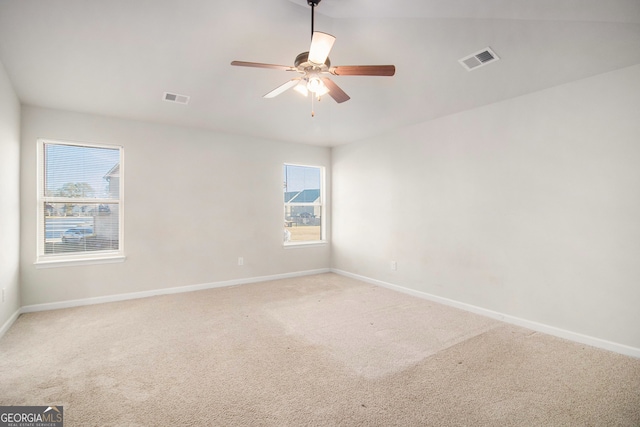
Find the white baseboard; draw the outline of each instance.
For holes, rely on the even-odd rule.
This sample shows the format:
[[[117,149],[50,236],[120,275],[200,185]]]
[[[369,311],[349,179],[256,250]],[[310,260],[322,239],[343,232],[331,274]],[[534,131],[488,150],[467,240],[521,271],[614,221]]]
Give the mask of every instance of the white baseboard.
[[[24,306],[20,309],[20,313],[25,313],[52,310],[121,301],[155,296],[190,292],[253,283],[319,274],[331,272],[329,268],[321,269],[254,277],[201,284],[137,292],[82,299],[71,300],[51,303],[47,303]]]
[[[0,329],[0,339],[5,334],[17,319],[22,312],[19,308],[2,326]]]
[[[321,269],[239,279],[201,284],[106,296],[24,306],[14,313],[0,328],[0,336],[1,338],[22,313],[52,310],[150,297],[155,296],[188,292],[253,283],[319,274],[331,272],[428,300],[457,308],[501,321],[569,340],[633,357],[640,358],[640,348],[633,347],[593,337],[490,310],[480,307],[400,286],[341,270],[328,268]]]
[[[532,321],[501,313],[465,303],[400,286],[337,269],[331,269],[331,272],[372,284],[398,291],[407,294],[471,312],[501,321],[572,341],[598,348],[637,358],[640,358],[640,348],[633,347],[593,337]]]

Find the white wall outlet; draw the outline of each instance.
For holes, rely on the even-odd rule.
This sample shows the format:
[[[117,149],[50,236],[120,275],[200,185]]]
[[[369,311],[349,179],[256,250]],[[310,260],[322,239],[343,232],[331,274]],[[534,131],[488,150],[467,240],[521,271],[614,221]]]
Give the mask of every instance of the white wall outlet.
[[[397,262],[395,261],[391,261],[390,263],[390,267],[392,271],[397,271]]]
[[[5,302],[5,288],[3,288],[2,291],[2,302]]]
[[[244,258],[242,257],[238,257],[238,266],[243,266],[244,264]]]

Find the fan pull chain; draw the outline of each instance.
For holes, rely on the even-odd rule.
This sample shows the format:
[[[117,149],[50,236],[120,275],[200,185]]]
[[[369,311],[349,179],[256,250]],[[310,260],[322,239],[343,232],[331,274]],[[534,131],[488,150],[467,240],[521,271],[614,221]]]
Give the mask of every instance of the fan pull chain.
[[[315,117],[314,106],[314,100],[316,97],[314,93],[311,97],[311,114],[312,118]],[[318,96],[317,99],[318,102],[321,102],[321,96]]]

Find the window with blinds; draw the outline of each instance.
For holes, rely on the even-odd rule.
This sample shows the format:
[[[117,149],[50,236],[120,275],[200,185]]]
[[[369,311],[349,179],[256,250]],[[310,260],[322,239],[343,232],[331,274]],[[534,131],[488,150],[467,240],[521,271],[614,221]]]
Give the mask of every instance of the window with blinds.
[[[122,211],[123,161],[122,147],[39,140],[38,155],[38,262],[49,262],[87,260],[118,257],[123,255]]]
[[[325,240],[324,223],[324,167],[284,164],[284,239],[285,245],[311,243],[317,243]]]

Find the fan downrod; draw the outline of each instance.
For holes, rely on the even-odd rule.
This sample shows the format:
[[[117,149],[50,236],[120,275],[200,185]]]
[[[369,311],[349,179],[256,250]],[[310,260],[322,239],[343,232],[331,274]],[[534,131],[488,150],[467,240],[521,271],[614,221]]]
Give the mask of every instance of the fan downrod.
[[[311,36],[313,39],[314,25],[314,21],[315,21],[314,17],[314,13],[315,7],[319,4],[321,0],[307,0],[308,5],[311,7]]]

